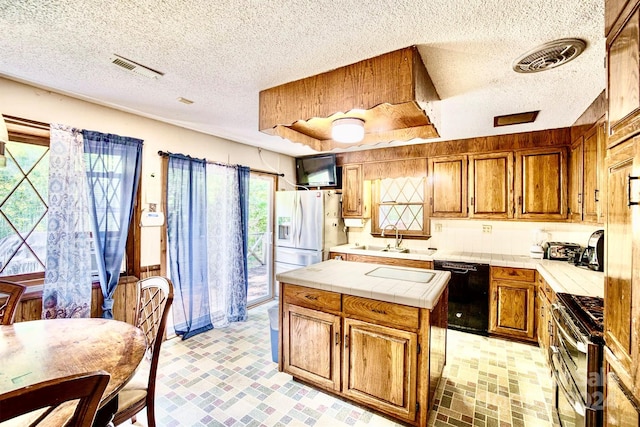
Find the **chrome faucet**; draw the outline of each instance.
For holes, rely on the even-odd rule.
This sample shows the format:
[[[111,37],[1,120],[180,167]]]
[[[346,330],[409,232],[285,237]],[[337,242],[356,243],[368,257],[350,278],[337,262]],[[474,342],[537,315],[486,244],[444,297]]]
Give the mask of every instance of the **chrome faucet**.
[[[381,237],[385,237],[385,231],[389,228],[391,228],[395,230],[395,248],[398,249],[402,241],[402,236],[399,237],[397,225],[389,224],[384,227],[381,233]]]

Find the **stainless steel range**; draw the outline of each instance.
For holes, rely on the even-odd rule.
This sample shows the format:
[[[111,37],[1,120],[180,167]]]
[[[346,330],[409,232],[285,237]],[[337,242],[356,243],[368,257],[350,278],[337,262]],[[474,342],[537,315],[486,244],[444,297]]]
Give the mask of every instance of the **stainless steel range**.
[[[551,362],[555,385],[555,409],[561,425],[565,427],[574,426],[593,427],[602,425],[603,401],[602,377],[603,343],[603,298],[557,293],[558,301],[553,307],[553,316],[555,331],[554,342],[551,348]]]

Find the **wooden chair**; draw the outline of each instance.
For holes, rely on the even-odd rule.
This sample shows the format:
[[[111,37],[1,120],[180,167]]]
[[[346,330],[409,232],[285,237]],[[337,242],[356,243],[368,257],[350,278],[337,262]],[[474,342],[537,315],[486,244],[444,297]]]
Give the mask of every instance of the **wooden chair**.
[[[136,325],[144,331],[147,341],[147,354],[142,363],[147,366],[140,366],[135,376],[118,394],[118,409],[113,420],[114,425],[118,425],[129,419],[135,420],[135,415],[146,407],[147,413],[148,427],[155,427],[155,405],[154,400],[155,394],[156,376],[161,345],[164,337],[168,313],[173,300],[173,287],[169,279],[161,277],[150,277],[137,282]]]
[[[90,427],[110,378],[109,374],[103,371],[98,371],[93,373],[79,374],[50,380],[33,385],[26,386],[16,390],[0,395],[0,423],[5,421],[34,412],[33,417],[29,418],[30,426],[57,426]],[[66,402],[79,399],[72,417],[65,422],[66,416],[61,419],[56,418],[62,411],[55,413],[56,409]]]
[[[5,295],[8,295],[0,307],[0,325],[12,325],[16,309],[21,298],[27,287],[18,283],[0,280],[0,302]]]

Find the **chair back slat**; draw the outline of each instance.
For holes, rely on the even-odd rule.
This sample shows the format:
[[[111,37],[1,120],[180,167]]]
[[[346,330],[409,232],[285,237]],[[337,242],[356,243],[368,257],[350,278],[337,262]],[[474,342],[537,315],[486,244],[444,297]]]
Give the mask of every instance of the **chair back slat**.
[[[26,289],[26,286],[18,283],[8,281],[0,280],[0,324],[5,325],[9,325],[13,323],[15,313],[21,298]]]
[[[103,371],[91,372],[93,373],[79,374],[55,379],[28,386],[0,395],[0,423],[39,410],[45,409],[45,411],[36,415],[29,425],[34,426],[40,425],[45,426],[53,424],[50,417],[54,416],[57,409],[66,402],[78,400],[72,417],[64,425],[79,427],[91,427],[101,400],[110,378],[109,374]]]

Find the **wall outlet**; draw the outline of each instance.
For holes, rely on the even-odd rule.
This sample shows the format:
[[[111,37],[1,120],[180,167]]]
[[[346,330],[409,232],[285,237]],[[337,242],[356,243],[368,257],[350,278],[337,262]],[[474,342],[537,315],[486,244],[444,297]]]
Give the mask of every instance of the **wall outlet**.
[[[435,232],[442,232],[442,224],[438,223],[436,223],[435,226]]]
[[[482,232],[485,233],[492,233],[492,226],[490,225],[483,225],[482,228]]]

